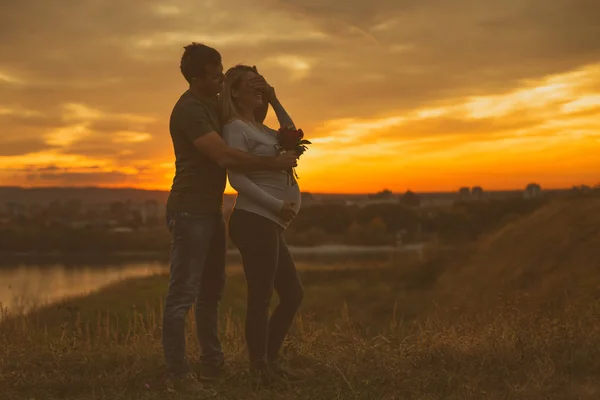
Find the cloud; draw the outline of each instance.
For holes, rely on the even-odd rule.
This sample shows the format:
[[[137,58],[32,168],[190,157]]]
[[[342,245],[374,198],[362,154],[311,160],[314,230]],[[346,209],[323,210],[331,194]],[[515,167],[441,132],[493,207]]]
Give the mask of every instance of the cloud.
[[[47,144],[44,140],[32,138],[31,139],[11,138],[4,138],[0,147],[0,157],[7,156],[12,156],[25,153],[32,152],[38,152],[43,150],[47,148]]]
[[[13,75],[5,73],[1,71],[0,72],[0,84],[18,85],[23,84],[23,81],[17,77]]]
[[[311,176],[324,167],[322,160],[327,160],[327,169],[343,171],[348,163],[359,165],[376,177],[381,168],[399,173],[406,168],[432,172],[433,165],[443,165],[447,173],[461,171],[462,176],[479,176],[486,171],[497,174],[501,171],[514,179],[534,179],[535,173],[545,177],[547,183],[566,182],[577,174],[588,180],[594,175],[587,171],[600,171],[600,162],[592,153],[599,150],[600,114],[597,92],[586,84],[600,78],[599,63],[565,73],[522,83],[521,88],[493,95],[468,97],[433,108],[418,108],[408,111],[401,110],[383,117],[365,119],[353,118],[331,121],[317,131],[317,137],[302,161],[306,166],[304,172]],[[548,168],[563,178],[553,178],[547,174]],[[562,161],[564,170],[557,167]],[[358,168],[349,168],[354,173]],[[575,170],[567,174],[566,169]]]
[[[120,131],[113,134],[112,141],[115,143],[139,143],[147,141],[151,139],[151,135],[147,133],[143,132]]]
[[[270,57],[264,60],[265,65],[273,65],[287,70],[291,73],[294,80],[299,80],[303,78],[308,75],[312,68],[313,61],[308,58],[299,57],[292,54],[281,54],[276,56]]]
[[[86,172],[47,172],[31,173],[27,174],[27,179],[30,184],[40,183],[44,186],[52,186],[56,185],[60,186],[64,185],[81,186],[89,186],[90,182],[94,182],[96,185],[109,184],[114,184],[114,182],[127,182],[131,180],[129,175],[121,172],[98,172],[88,171]]]
[[[152,8],[155,13],[162,16],[178,16],[182,14],[182,10],[177,5],[171,4],[154,4]]]

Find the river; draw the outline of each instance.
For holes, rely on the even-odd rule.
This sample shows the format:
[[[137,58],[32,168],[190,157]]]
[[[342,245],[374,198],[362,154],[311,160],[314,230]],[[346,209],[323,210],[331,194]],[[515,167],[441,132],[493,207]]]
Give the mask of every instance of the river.
[[[84,263],[56,263],[33,264],[29,262],[17,262],[13,265],[4,265],[0,270],[0,301],[2,308],[10,313],[26,313],[39,306],[56,303],[65,299],[89,294],[111,284],[127,279],[168,273],[168,263],[163,261],[148,261],[128,262]],[[423,245],[416,245],[399,248],[389,247],[331,246],[323,246],[308,248],[289,247],[295,258],[300,262],[324,264],[364,261],[386,260],[397,252],[418,252]],[[239,254],[234,249],[228,252],[228,265],[239,264]]]

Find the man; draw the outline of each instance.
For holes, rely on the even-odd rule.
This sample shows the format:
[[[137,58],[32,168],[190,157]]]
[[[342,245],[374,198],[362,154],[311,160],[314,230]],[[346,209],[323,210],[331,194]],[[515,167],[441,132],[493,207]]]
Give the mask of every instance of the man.
[[[216,379],[222,370],[224,359],[218,336],[218,305],[224,288],[225,278],[226,232],[222,213],[223,195],[226,183],[226,169],[249,170],[285,170],[297,165],[296,155],[286,154],[276,157],[260,157],[228,147],[221,137],[220,131],[222,126],[217,99],[224,79],[221,55],[214,49],[196,42],[186,46],[181,61],[181,72],[189,84],[189,88],[180,98],[174,107],[170,120],[170,129],[176,160],[176,171],[171,191],[167,203],[167,222],[172,236],[171,251],[170,281],[163,315],[163,346],[168,373],[174,385],[186,390],[200,390],[201,385],[190,372],[186,361],[185,318],[191,306],[195,303],[195,315],[198,339],[201,348],[200,375],[202,379]],[[260,76],[251,83],[258,90],[270,91],[270,87]],[[258,120],[263,121],[267,113],[264,107]]]

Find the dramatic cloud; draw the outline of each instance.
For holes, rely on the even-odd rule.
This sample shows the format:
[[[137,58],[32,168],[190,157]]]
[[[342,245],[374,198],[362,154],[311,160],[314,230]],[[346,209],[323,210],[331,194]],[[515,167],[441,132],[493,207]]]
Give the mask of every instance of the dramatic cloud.
[[[493,187],[519,186],[535,179],[548,186],[600,181],[600,167],[591,155],[599,151],[600,75],[600,3],[590,0],[509,0],[502,2],[479,0],[373,0],[298,0],[142,1],[90,0],[85,2],[32,0],[0,3],[0,184],[44,185],[53,184],[136,186],[168,189],[174,169],[168,126],[169,111],[186,86],[177,69],[183,45],[193,41],[204,42],[221,50],[226,67],[239,63],[256,64],[273,85],[296,121],[316,140],[301,162],[302,184],[308,190],[377,190],[382,186],[422,189],[451,188],[471,179]],[[567,164],[557,169],[556,159]]]

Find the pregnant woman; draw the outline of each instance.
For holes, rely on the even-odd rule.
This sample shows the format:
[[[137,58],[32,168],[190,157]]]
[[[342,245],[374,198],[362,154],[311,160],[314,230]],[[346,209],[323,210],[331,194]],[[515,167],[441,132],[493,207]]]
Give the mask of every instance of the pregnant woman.
[[[245,333],[252,372],[264,383],[269,383],[274,377],[297,379],[296,375],[283,368],[278,361],[279,352],[303,297],[303,288],[298,276],[295,265],[283,236],[283,232],[298,212],[300,205],[300,190],[296,181],[289,179],[288,171],[258,171],[243,173],[229,170],[229,183],[238,193],[233,212],[229,224],[230,237],[241,253],[248,291]],[[273,156],[278,154],[276,131],[255,121],[253,112],[263,104],[263,96],[267,96],[281,126],[292,127],[293,122],[276,97],[273,88],[265,84],[264,90],[256,90],[247,83],[257,76],[256,69],[246,66],[236,66],[227,71],[222,96],[223,115],[225,123],[223,135],[229,146],[260,156]],[[269,319],[269,306],[274,290],[278,292],[279,302]]]

